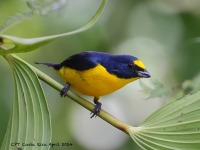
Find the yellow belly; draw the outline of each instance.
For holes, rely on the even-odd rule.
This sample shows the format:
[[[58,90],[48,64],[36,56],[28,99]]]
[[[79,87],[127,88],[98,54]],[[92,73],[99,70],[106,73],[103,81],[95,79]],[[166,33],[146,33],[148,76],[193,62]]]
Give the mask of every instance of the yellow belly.
[[[70,84],[72,88],[81,93],[85,95],[94,96],[100,96],[108,94],[113,92],[117,90],[127,84],[137,79],[138,78],[124,79],[119,78],[116,76],[108,73],[104,67],[99,64],[95,67],[94,68],[83,71],[79,71],[66,67],[62,67],[58,72],[65,81],[66,82]]]

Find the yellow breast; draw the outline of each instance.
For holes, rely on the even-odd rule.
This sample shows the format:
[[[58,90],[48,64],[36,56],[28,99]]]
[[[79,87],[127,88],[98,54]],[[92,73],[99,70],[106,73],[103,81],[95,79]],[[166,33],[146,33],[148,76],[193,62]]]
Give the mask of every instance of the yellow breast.
[[[137,79],[138,78],[125,79],[119,78],[116,76],[107,72],[107,70],[100,64],[95,67],[84,71],[79,71],[66,67],[62,67],[58,72],[65,81],[70,84],[72,88],[81,93],[85,95],[94,96],[100,96],[108,94],[113,92],[117,90],[127,84]]]

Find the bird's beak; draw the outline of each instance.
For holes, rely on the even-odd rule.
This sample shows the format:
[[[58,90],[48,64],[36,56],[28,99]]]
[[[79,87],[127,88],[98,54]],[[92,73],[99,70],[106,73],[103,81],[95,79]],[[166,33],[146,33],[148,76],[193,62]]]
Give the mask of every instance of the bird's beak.
[[[151,77],[150,73],[146,70],[142,71],[137,71],[138,77],[145,78],[150,78]]]

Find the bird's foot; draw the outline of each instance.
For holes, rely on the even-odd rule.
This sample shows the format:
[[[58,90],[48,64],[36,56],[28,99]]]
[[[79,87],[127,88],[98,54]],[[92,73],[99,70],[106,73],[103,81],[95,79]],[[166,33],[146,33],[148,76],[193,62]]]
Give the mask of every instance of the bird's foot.
[[[69,91],[70,87],[70,85],[71,84],[67,83],[60,92],[61,97],[65,96],[64,97],[66,96],[68,91]]]
[[[89,118],[93,118],[95,115],[95,117],[98,116],[101,110],[101,108],[102,104],[99,102],[98,101],[99,98],[95,97],[94,100],[95,105],[96,103],[95,107],[91,112],[92,116]]]

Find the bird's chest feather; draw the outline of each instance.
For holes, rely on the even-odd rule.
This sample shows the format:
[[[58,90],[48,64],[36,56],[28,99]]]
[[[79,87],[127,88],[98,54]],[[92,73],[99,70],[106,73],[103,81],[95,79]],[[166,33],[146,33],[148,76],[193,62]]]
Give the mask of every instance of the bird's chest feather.
[[[111,93],[127,84],[128,83],[133,81],[137,79],[138,78],[125,79],[119,78],[116,76],[107,72],[107,70],[100,64],[95,67],[87,70],[81,71],[77,71],[77,70],[66,67],[62,67],[58,72],[64,79],[67,83],[68,83],[77,91],[83,94],[93,96],[100,96],[105,95]]]

